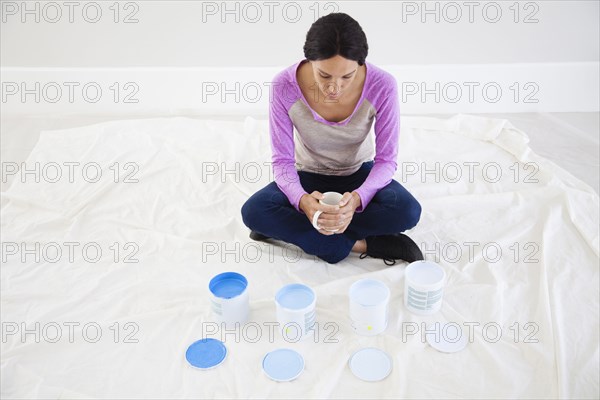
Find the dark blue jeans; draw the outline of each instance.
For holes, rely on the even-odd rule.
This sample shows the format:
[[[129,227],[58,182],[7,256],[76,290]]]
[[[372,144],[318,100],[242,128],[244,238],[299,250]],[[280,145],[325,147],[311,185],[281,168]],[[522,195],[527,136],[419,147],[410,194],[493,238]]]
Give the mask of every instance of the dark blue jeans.
[[[343,234],[323,235],[315,229],[305,214],[297,211],[276,184],[272,182],[251,196],[242,207],[241,212],[244,224],[252,230],[272,238],[297,245],[307,253],[318,257],[331,264],[336,263],[347,257],[356,241],[371,236],[400,233],[415,226],[420,219],[421,207],[417,200],[397,181],[392,180],[389,184],[380,189],[362,212],[355,213],[351,222]],[[359,187],[367,177],[373,165],[373,160],[362,164],[359,170],[348,176],[335,176],[299,171],[300,182],[306,192],[311,193],[316,190],[320,192],[335,191],[340,193],[351,192]]]

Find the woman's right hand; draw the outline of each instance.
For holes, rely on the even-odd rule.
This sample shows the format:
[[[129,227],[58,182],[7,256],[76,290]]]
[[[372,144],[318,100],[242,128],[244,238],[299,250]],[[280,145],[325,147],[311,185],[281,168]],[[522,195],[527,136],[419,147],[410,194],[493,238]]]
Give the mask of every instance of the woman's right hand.
[[[317,191],[314,191],[310,194],[305,194],[300,198],[299,207],[306,215],[312,225],[314,216],[317,211],[321,211],[322,213],[318,218],[317,224],[319,227],[318,232],[325,235],[331,235],[337,233],[331,230],[337,229],[341,226],[336,214],[339,212],[340,206],[334,205],[321,204],[319,201],[324,197],[323,194]]]

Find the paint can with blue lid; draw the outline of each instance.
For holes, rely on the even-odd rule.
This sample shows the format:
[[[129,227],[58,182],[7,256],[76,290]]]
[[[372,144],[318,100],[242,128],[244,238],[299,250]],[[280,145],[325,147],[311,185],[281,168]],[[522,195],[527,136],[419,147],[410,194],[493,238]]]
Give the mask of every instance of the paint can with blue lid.
[[[217,322],[224,323],[228,327],[234,327],[236,323],[243,324],[248,320],[249,312],[249,305],[248,282],[244,276],[236,272],[224,272],[213,277],[209,283],[209,288],[211,295],[211,306],[212,312]]]

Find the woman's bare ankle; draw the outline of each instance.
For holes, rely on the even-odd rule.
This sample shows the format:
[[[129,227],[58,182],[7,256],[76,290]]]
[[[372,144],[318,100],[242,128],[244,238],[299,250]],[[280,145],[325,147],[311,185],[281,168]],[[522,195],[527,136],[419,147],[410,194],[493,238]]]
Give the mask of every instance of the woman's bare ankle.
[[[366,240],[364,239],[363,239],[355,242],[355,243],[351,250],[353,252],[363,253],[366,252],[367,248]]]

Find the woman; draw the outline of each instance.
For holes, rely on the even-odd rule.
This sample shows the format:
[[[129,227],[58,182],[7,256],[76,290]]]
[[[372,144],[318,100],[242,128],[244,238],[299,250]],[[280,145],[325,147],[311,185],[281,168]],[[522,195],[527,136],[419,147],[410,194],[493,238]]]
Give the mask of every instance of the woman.
[[[304,49],[305,58],[277,74],[272,85],[269,119],[274,181],[248,199],[241,210],[244,223],[251,229],[250,237],[255,240],[277,239],[297,245],[305,251],[333,264],[343,260],[352,251],[361,253],[361,257],[370,256],[383,259],[390,266],[398,259],[409,262],[424,259],[418,246],[408,237],[400,233],[415,226],[420,218],[421,206],[409,192],[392,178],[397,168],[399,124],[399,105],[397,83],[392,75],[365,61],[368,51],[366,36],[358,23],[345,13],[331,13],[314,22],[307,34]],[[321,194],[330,190],[344,194],[338,206],[320,204]],[[375,140],[368,134],[375,118]],[[313,221],[316,211],[323,212]]]

